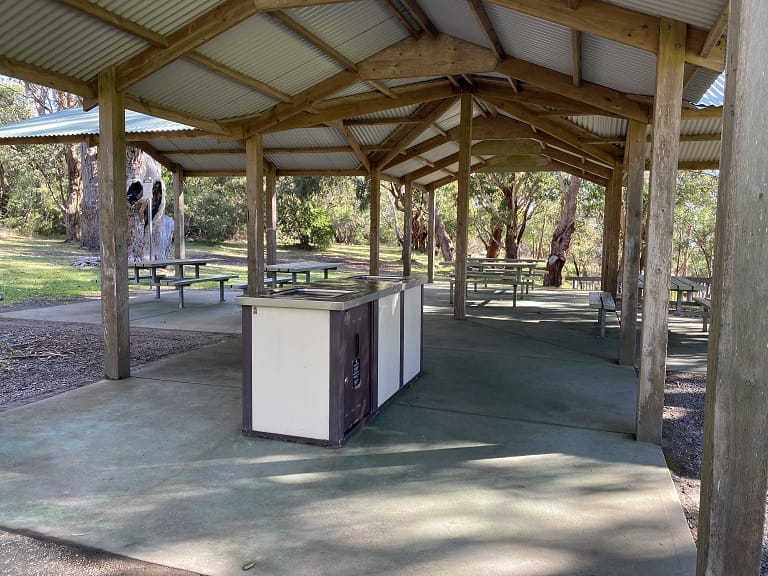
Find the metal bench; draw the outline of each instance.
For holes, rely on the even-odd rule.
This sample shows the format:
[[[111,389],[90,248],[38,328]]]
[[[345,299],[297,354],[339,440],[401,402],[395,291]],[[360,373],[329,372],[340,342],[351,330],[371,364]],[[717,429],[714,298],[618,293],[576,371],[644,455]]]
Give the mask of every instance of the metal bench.
[[[616,311],[616,305],[612,294],[608,292],[589,292],[589,306],[598,309],[598,323],[600,327],[600,336],[605,338],[605,323],[606,325],[605,314],[606,311]]]
[[[179,293],[179,308],[184,308],[184,300],[183,291],[184,287],[203,282],[219,282],[220,296],[220,302],[224,302],[224,283],[239,276],[232,274],[222,274],[213,276],[183,278],[167,282],[167,285],[175,287]]]

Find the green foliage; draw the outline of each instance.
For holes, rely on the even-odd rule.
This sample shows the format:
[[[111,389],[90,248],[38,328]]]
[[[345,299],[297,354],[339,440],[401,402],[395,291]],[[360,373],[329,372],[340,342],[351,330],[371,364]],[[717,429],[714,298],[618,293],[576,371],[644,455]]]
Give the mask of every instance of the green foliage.
[[[367,181],[362,178],[300,177],[285,177],[278,180],[278,231],[281,242],[295,242],[304,247],[325,248],[333,241],[344,243],[353,243],[366,241],[368,231],[368,205],[370,201],[370,193]]]
[[[240,237],[244,235],[247,223],[247,196],[244,178],[222,178],[190,178],[185,181],[185,221],[186,235],[191,239],[217,242]]]
[[[674,217],[675,221],[673,251],[673,270],[675,274],[698,277],[708,277],[712,275],[712,262],[714,246],[716,209],[719,174],[715,172],[695,172],[687,171],[678,173],[676,188],[676,197]]]
[[[319,204],[313,199],[303,199],[298,195],[284,194],[279,196],[279,203],[278,210],[281,216],[281,228],[289,232],[292,238],[297,241],[299,246],[303,248],[324,248],[328,246],[333,238],[335,229],[328,212],[325,207]]]

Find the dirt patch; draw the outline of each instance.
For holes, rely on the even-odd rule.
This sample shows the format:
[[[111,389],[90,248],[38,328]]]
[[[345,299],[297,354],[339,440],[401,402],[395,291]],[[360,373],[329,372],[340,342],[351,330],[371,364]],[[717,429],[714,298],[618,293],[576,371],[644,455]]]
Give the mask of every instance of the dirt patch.
[[[104,379],[104,344],[102,327],[97,325],[0,318],[0,411],[2,411]],[[135,369],[165,357],[231,339],[233,334],[168,330],[153,330],[151,338],[147,338],[146,330],[131,329],[131,368]],[[44,305],[51,305],[52,301],[38,301],[21,305],[0,307],[0,313]],[[60,300],[55,304],[67,303]]]

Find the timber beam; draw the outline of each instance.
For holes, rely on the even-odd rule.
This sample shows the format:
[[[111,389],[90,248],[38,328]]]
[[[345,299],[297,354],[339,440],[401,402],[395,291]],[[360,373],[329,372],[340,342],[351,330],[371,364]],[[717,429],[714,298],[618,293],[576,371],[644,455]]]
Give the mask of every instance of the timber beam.
[[[597,0],[580,0],[576,8],[569,8],[569,0],[488,0],[489,2],[577,30],[605,38],[658,55],[660,18]],[[721,73],[725,65],[725,42],[721,39],[714,45],[708,54],[702,56],[702,49],[707,41],[708,32],[688,27],[685,48],[685,61]]]

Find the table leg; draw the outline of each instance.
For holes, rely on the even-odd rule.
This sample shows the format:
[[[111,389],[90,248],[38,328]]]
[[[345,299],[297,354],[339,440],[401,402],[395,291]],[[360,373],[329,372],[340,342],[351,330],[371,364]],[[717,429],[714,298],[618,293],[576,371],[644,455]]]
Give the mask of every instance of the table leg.
[[[328,279],[329,275],[329,269],[325,268],[327,269],[324,269],[324,279]]]

